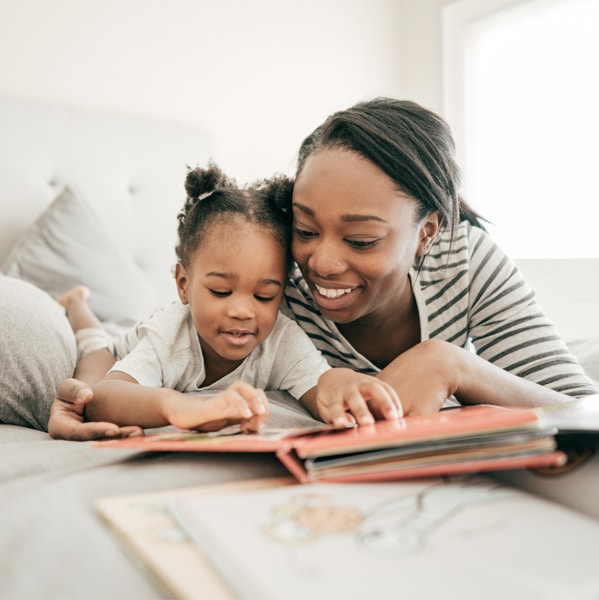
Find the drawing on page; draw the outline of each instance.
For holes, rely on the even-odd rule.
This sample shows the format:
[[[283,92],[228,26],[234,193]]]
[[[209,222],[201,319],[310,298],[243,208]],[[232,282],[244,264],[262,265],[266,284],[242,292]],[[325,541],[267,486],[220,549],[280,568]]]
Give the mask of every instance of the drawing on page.
[[[412,492],[394,496],[371,508],[361,510],[352,505],[350,498],[344,505],[327,494],[306,492],[298,493],[270,511],[270,519],[262,529],[268,538],[282,544],[291,545],[308,543],[324,537],[342,534],[351,535],[360,549],[371,554],[406,556],[417,553],[424,548],[431,534],[469,506],[477,503],[514,497],[515,492],[492,480],[465,477],[459,478],[445,477],[426,486],[416,493]],[[464,532],[465,535],[484,535],[489,528],[500,527],[501,522],[487,523],[485,528],[477,525],[476,531]]]

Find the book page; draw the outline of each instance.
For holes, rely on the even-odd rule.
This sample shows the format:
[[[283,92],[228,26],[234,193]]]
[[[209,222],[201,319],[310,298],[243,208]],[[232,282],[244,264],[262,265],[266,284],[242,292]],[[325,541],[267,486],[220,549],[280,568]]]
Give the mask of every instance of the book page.
[[[599,588],[596,559],[599,522],[558,505],[481,476],[470,476],[372,484],[314,484],[209,496],[188,496],[171,503],[171,512],[238,598],[276,599],[425,598],[580,598],[595,597]]]
[[[214,600],[229,600],[233,598],[231,592],[178,523],[173,518],[168,508],[174,499],[192,496],[196,498],[212,494],[235,493],[255,489],[295,484],[295,479],[284,477],[276,477],[157,491],[104,497],[96,502],[96,511],[119,537],[132,560],[140,565],[165,592],[165,597],[189,599],[199,597]]]

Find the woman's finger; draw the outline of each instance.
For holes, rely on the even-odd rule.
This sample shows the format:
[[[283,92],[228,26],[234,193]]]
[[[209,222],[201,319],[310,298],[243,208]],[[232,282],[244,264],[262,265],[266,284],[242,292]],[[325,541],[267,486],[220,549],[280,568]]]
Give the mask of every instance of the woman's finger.
[[[403,416],[403,408],[396,392],[390,385],[375,379],[374,381],[364,383],[360,387],[360,391],[366,399],[371,411],[378,419],[395,420]]]

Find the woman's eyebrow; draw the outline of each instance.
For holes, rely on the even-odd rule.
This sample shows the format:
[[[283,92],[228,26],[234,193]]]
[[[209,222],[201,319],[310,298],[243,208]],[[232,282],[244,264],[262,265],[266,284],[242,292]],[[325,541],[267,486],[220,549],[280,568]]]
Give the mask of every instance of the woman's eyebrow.
[[[376,215],[353,214],[341,215],[341,220],[345,222],[357,222],[368,221],[372,220],[383,223],[387,223],[388,221]],[[309,207],[297,202],[293,202],[292,206],[297,208],[309,216],[314,217],[315,215],[314,211]]]
[[[298,202],[293,202],[291,207],[295,207],[297,208],[309,216],[314,216],[314,211],[310,208]]]
[[[374,220],[383,223],[387,223],[387,221],[379,216],[373,215],[349,214],[347,215],[342,215],[341,220],[345,222],[357,222]]]

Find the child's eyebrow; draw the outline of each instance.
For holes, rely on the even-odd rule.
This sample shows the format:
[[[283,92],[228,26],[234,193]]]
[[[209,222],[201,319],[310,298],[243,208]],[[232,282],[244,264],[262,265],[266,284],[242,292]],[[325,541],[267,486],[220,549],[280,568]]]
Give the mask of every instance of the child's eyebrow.
[[[225,272],[216,272],[214,271],[206,273],[205,277],[216,277],[228,280],[235,280],[240,277],[236,274]],[[265,285],[276,285],[283,288],[283,282],[277,279],[267,278],[262,279],[258,283]]]
[[[267,285],[270,284],[276,285],[282,288],[283,284],[280,280],[274,279],[267,279],[269,278],[261,280],[261,284],[262,283]]]

